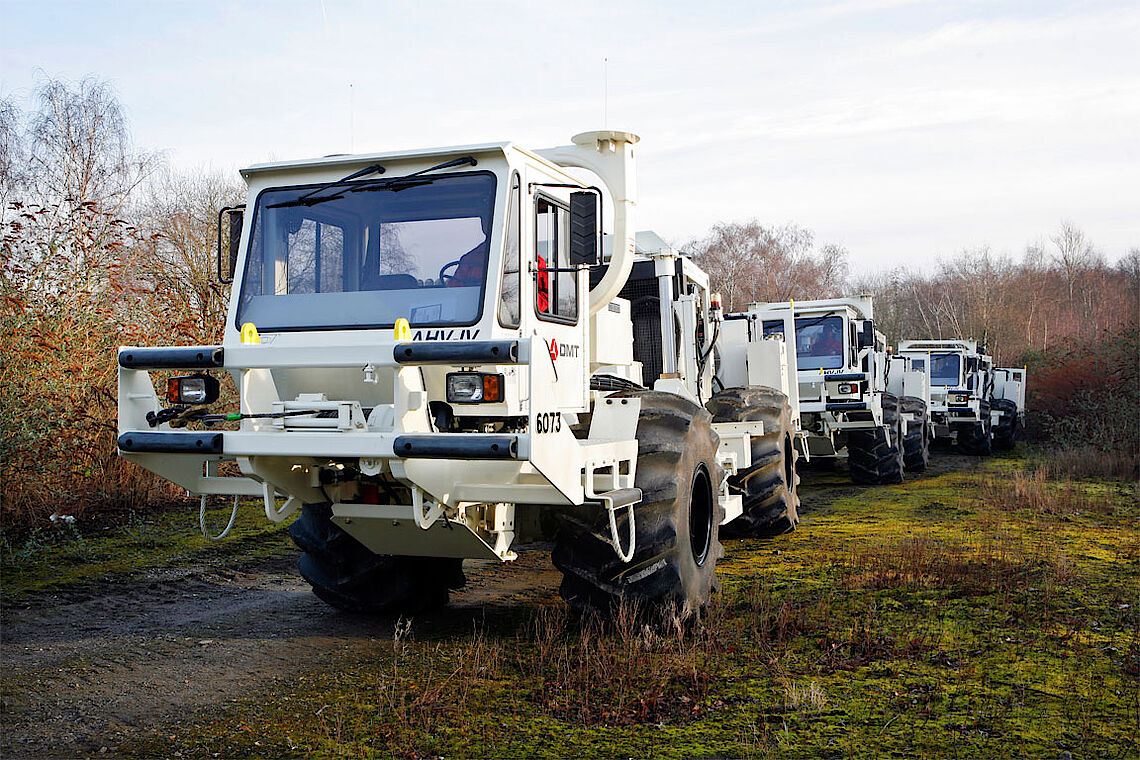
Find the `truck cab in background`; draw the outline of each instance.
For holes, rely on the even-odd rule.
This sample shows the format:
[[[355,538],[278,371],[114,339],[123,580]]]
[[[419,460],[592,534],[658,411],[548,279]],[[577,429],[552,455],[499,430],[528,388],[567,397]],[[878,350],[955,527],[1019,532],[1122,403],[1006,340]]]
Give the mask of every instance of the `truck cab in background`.
[[[794,405],[793,418],[798,419],[797,442],[805,460],[846,458],[855,483],[900,483],[907,468],[903,440],[922,436],[927,417],[923,381],[916,377],[900,378],[897,387],[891,384],[892,365],[884,335],[874,328],[872,297],[867,295],[826,300],[753,303],[743,313],[726,316],[726,336],[718,343],[722,361],[717,376],[724,384],[753,383],[769,374],[781,375],[781,359],[770,358],[763,347],[773,339],[787,344],[786,359],[790,378],[788,396]],[[900,409],[900,397],[913,391],[916,395],[908,402],[906,414]],[[912,460],[915,472],[925,468],[925,456]],[[899,371],[911,369],[899,364]]]
[[[994,447],[1007,448],[1012,446],[1021,428],[1024,409],[1024,369],[995,369],[992,357],[985,352],[985,347],[974,340],[953,339],[949,340],[906,340],[899,343],[899,355],[910,358],[911,362],[927,368],[931,385],[931,411],[936,442],[947,445],[953,440],[960,452],[973,455],[989,455]]]

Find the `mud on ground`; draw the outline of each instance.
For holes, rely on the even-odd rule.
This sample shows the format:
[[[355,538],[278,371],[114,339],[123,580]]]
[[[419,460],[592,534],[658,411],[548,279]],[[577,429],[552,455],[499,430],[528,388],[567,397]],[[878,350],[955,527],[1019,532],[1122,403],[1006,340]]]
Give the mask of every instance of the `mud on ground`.
[[[76,757],[114,753],[119,746],[161,726],[205,714],[230,699],[255,691],[273,692],[274,683],[317,669],[333,669],[339,659],[359,655],[391,637],[394,621],[341,614],[318,600],[296,572],[297,553],[291,552],[235,570],[206,566],[151,572],[129,583],[97,584],[5,608],[0,633],[4,658],[0,758]],[[560,576],[549,563],[549,549],[525,551],[511,567],[475,560],[466,562],[468,586],[452,595],[453,605],[424,623],[440,629],[458,628],[483,615],[556,602]]]

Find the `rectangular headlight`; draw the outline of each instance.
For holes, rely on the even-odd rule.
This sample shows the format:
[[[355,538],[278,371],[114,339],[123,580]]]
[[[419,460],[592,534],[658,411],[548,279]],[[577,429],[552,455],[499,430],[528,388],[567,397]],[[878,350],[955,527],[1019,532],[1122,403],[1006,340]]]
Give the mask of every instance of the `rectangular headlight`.
[[[503,400],[503,376],[498,374],[472,373],[448,373],[446,381],[447,402],[452,403],[495,403]]]
[[[200,374],[176,377],[168,379],[166,397],[169,404],[176,405],[188,405],[208,404],[217,400],[219,396],[219,381],[210,375]]]
[[[846,395],[857,394],[859,391],[859,385],[855,383],[839,383],[837,389],[838,393]]]

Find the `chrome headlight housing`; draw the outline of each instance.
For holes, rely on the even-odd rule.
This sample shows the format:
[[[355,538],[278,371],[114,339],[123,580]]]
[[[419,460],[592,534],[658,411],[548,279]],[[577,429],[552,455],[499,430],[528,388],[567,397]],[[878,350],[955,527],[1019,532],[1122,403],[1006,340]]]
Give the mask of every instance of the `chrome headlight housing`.
[[[175,405],[198,405],[212,403],[218,399],[220,392],[219,381],[214,377],[201,373],[197,373],[193,375],[168,378],[166,396],[168,403]]]
[[[503,375],[486,373],[469,372],[449,373],[446,378],[446,396],[449,403],[467,404],[482,403],[494,403],[503,401]]]

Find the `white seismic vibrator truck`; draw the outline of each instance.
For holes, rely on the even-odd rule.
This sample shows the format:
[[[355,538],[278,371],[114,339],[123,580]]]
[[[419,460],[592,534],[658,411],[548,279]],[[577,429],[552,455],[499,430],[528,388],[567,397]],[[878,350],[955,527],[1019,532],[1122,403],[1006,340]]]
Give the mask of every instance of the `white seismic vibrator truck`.
[[[770,528],[763,515],[746,525],[762,505],[740,485],[740,478],[772,464],[754,460],[755,440],[763,459],[776,437],[770,413],[713,415],[713,344],[722,319],[702,271],[667,245],[639,246],[634,232],[636,135],[604,130],[576,135],[571,144],[539,151],[502,143],[255,165],[241,172],[248,186],[248,203],[219,214],[218,275],[232,271],[232,296],[220,346],[120,348],[118,447],[122,456],[199,495],[259,497],[271,521],[297,516],[289,531],[303,552],[298,569],[320,597],[340,609],[369,612],[417,612],[447,603],[449,591],[464,585],[463,558],[513,559],[524,544],[551,541],[564,599],[575,609],[605,611],[624,599],[646,609],[698,613],[714,586],[721,524],[735,524],[742,535]],[[237,386],[236,411],[219,408],[219,378],[228,374]],[[605,227],[611,228],[609,257],[602,255]]]

